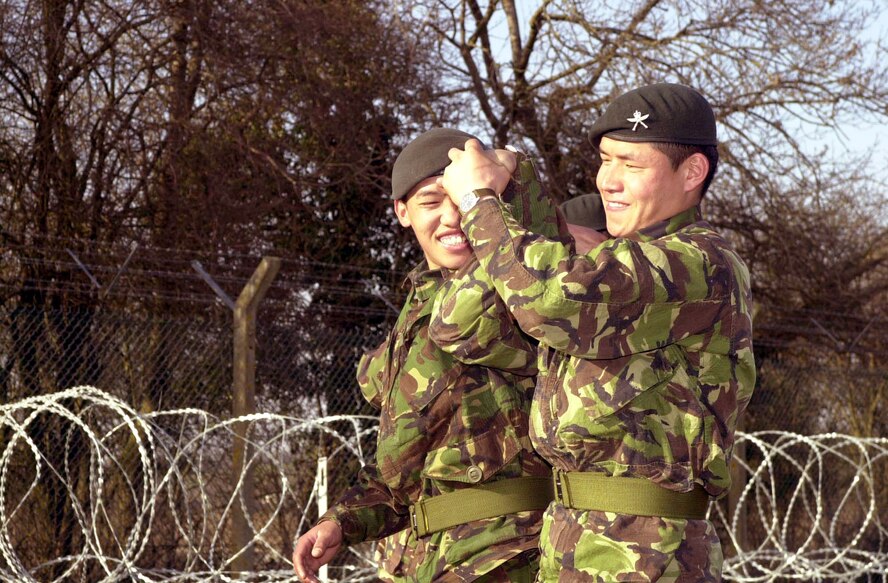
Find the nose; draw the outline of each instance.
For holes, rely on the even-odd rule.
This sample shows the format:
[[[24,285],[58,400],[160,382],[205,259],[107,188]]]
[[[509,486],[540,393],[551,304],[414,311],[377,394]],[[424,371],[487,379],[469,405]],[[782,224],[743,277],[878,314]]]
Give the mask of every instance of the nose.
[[[458,207],[449,199],[446,199],[443,204],[441,222],[443,224],[450,227],[459,227],[460,223],[461,217]]]
[[[620,183],[619,170],[612,164],[603,164],[599,170],[596,181],[599,191],[615,192],[619,190],[621,182]]]

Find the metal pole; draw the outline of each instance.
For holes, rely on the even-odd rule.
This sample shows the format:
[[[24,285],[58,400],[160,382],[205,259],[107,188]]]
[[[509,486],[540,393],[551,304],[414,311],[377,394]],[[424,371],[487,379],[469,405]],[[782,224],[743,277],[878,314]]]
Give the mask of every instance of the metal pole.
[[[260,303],[280,268],[280,259],[276,257],[264,257],[239,296],[234,309],[233,384],[233,398],[232,413],[234,417],[241,417],[255,412],[256,327],[256,314]],[[245,466],[249,456],[249,447],[246,438],[249,423],[239,422],[234,424],[233,467],[235,484],[242,478],[239,500],[233,507],[232,522],[232,540],[234,549],[243,551],[232,563],[234,571],[244,573],[252,571],[254,563],[253,532],[250,526],[250,518],[254,512],[255,506],[252,469]]]
[[[317,504],[319,517],[326,513],[328,508],[328,492],[327,469],[327,457],[323,456],[318,458],[317,481]],[[326,564],[319,567],[319,577],[321,581],[328,581],[328,567]]]

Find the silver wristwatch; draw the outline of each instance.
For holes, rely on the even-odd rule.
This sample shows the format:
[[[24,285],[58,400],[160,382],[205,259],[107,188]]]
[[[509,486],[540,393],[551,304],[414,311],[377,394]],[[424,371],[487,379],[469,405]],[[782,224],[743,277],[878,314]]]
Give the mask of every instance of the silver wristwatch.
[[[470,191],[463,195],[460,200],[459,207],[460,211],[464,214],[471,210],[482,197],[492,196],[496,196],[495,192],[491,189],[487,188],[481,188]]]

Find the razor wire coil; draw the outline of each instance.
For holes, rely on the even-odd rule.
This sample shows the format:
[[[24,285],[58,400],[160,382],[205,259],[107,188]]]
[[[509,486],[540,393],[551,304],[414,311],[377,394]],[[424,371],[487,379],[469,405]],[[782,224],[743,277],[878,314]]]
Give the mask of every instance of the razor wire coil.
[[[317,490],[292,474],[295,454],[322,436],[330,446],[329,456],[339,469],[347,459],[362,465],[368,454],[361,445],[377,430],[373,417],[341,415],[309,419],[263,412],[224,420],[195,407],[146,414],[95,387],[81,386],[0,405],[0,444],[0,578],[6,581],[40,581],[53,572],[53,580],[213,582],[217,581],[296,581],[288,555],[297,534],[308,529]],[[724,579],[745,583],[779,581],[881,581],[888,569],[888,538],[884,482],[888,481],[888,438],[860,438],[832,433],[807,436],[778,431],[738,434],[735,459],[745,480],[729,514],[724,503],[712,503],[709,516],[725,533]],[[20,550],[22,523],[48,483],[56,484],[76,520],[76,551],[38,564],[29,563]],[[228,541],[227,525],[235,511],[244,512],[253,538],[251,544],[264,568],[248,574],[233,572],[233,564],[246,549],[233,549]],[[350,555],[330,573],[339,582],[375,581],[375,566],[367,550],[349,549]],[[162,526],[174,534],[176,567],[153,566],[145,554]],[[248,454],[240,472],[226,472],[220,460],[229,456],[237,427],[246,428]],[[263,476],[262,512],[249,512],[245,488],[248,472]],[[55,441],[66,453],[53,457],[41,442],[39,429],[48,427],[53,419],[65,434]],[[76,447],[86,452],[85,462],[76,465],[70,452]],[[284,541],[279,525],[291,524],[293,536]],[[230,487],[217,489],[222,473]],[[15,481],[28,474],[30,481]]]

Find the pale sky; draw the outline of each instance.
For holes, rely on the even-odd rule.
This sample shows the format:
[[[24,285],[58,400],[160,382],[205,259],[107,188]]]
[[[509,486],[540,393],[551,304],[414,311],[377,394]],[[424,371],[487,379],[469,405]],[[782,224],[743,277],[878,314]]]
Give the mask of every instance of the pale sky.
[[[885,115],[880,123],[847,124],[843,129],[844,136],[839,136],[835,139],[839,146],[854,152],[865,151],[871,148],[876,148],[870,165],[873,172],[884,180],[888,181],[888,120]],[[886,2],[879,19],[873,22],[870,28],[864,32],[865,36],[877,39],[882,39],[882,43],[888,43],[888,2]],[[888,104],[886,104],[886,113],[888,113]]]
[[[822,142],[830,147],[832,158],[840,159],[843,152],[854,154],[864,153],[870,149],[874,149],[870,167],[874,176],[888,183],[888,104],[886,104],[886,115],[882,115],[881,124],[868,120],[857,123],[844,121],[838,134],[826,130],[820,131],[815,128],[812,133],[820,134]],[[862,36],[874,39],[882,39],[883,44],[888,44],[888,0],[863,0],[862,4],[879,7],[881,2],[881,15],[865,30],[861,31]],[[519,21],[525,24],[530,15],[528,8],[518,3]]]

